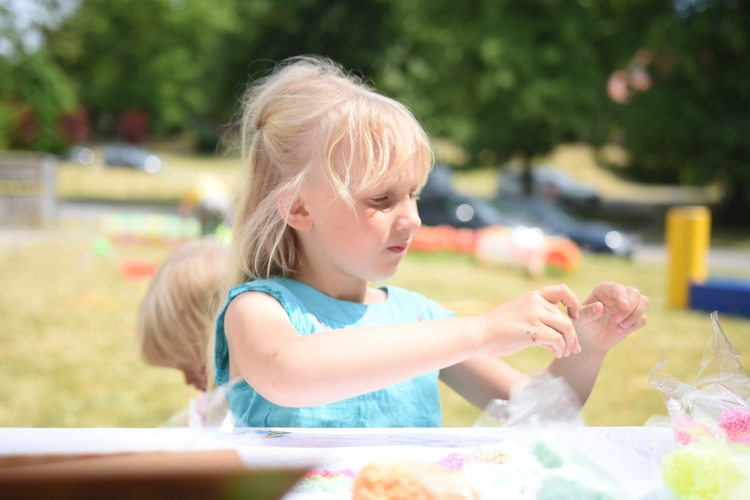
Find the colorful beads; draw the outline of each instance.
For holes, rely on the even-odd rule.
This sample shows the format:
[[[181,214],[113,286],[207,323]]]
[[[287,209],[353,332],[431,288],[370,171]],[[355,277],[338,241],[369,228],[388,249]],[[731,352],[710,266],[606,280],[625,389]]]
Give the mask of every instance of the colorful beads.
[[[720,417],[719,426],[726,434],[730,442],[738,443],[750,444],[750,408],[738,408],[727,409],[723,411]]]
[[[559,468],[564,464],[564,460],[558,453],[554,451],[550,445],[542,442],[536,442],[533,446],[533,452],[539,463],[548,469]]]
[[[338,493],[351,491],[356,473],[350,469],[336,470],[323,469],[318,471],[309,471],[304,478],[297,482],[294,487],[294,491],[299,492]]]
[[[472,456],[477,462],[481,463],[504,464],[510,461],[512,457],[506,450],[495,446],[486,445],[482,445],[473,450]]]
[[[662,461],[662,472],[665,483],[676,493],[681,497],[701,499],[706,498],[721,498],[734,489],[742,477],[728,448],[715,443],[706,443],[698,441],[679,448],[665,455]]]

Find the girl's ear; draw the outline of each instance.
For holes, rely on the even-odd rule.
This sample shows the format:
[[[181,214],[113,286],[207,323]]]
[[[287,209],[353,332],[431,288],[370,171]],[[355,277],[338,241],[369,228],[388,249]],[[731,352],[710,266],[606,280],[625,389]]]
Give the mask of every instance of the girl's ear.
[[[311,227],[312,223],[309,212],[306,208],[304,202],[301,197],[296,196],[292,199],[281,196],[277,200],[277,205],[279,212],[287,225],[299,231],[306,231]]]

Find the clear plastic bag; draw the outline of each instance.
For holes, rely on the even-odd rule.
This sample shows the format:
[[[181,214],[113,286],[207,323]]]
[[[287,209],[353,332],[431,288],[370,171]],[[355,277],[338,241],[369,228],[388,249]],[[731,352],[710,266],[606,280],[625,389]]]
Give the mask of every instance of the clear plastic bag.
[[[572,389],[562,377],[554,377],[545,370],[522,378],[512,387],[508,400],[495,399],[491,401],[474,423],[474,427],[501,427],[509,430],[508,439],[499,447],[509,450],[508,456],[515,458],[505,465],[508,471],[501,479],[506,488],[515,487],[518,498],[603,498],[612,499],[629,498],[625,484],[612,473],[599,466],[596,459],[581,452],[579,438],[586,434],[577,434],[575,430],[584,428],[580,400]],[[595,448],[597,443],[589,440],[588,445]]]
[[[534,374],[526,376],[513,386],[508,400],[494,399],[487,404],[483,412],[474,423],[474,427],[511,427],[527,425],[540,425],[554,423],[570,423],[583,424],[580,416],[581,404],[576,394],[565,381],[562,377],[555,377],[544,371]]]
[[[241,379],[237,378],[228,382],[228,383],[207,391],[196,397],[191,399],[187,407],[170,418],[162,427],[188,427],[196,429],[211,427],[217,427],[224,433],[232,433],[235,426],[235,420],[229,408],[226,397],[231,388]]]
[[[649,382],[661,392],[668,412],[671,418],[687,417],[692,420],[718,423],[724,411],[733,408],[750,408],[750,380],[743,367],[735,350],[719,324],[717,311],[710,314],[713,325],[713,334],[709,336],[699,369],[692,384],[678,381],[667,372],[665,366],[668,360],[664,358],[650,371]]]
[[[681,498],[711,499],[738,498],[750,490],[750,378],[746,373],[735,350],[719,324],[717,311],[710,314],[714,330],[709,338],[697,373],[692,383],[680,382],[670,375],[665,368],[668,359],[661,360],[650,372],[649,382],[661,392],[671,421],[676,447],[661,457],[661,473],[665,483]]]

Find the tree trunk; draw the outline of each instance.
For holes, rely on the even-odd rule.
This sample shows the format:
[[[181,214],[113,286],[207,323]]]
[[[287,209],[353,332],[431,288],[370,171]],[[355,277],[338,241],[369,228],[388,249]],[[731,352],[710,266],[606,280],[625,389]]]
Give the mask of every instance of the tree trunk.
[[[530,161],[527,155],[524,155],[523,161],[521,178],[522,186],[522,192],[523,196],[528,197],[532,197],[534,190],[534,182],[532,166]]]
[[[730,179],[726,184],[724,195],[719,208],[716,218],[718,223],[723,225],[748,228],[750,224],[746,215],[750,212],[750,191],[747,184],[738,179]]]

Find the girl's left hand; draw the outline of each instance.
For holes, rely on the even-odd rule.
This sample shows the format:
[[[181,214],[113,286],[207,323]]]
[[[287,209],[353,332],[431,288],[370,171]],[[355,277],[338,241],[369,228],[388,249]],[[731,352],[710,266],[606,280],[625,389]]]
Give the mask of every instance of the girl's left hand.
[[[579,310],[579,317],[573,321],[584,351],[588,345],[606,351],[621,341],[629,334],[645,326],[646,322],[646,311],[649,306],[649,299],[636,288],[613,282],[604,282],[596,287],[589,297],[584,301]]]

